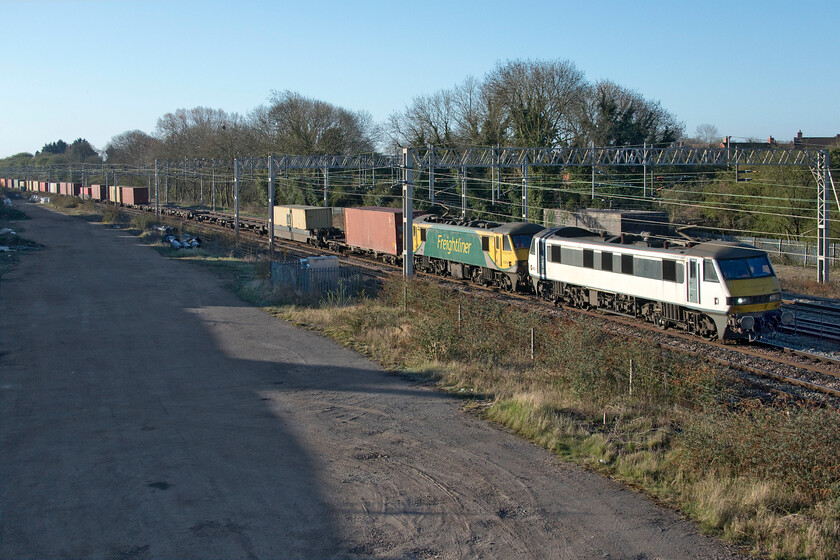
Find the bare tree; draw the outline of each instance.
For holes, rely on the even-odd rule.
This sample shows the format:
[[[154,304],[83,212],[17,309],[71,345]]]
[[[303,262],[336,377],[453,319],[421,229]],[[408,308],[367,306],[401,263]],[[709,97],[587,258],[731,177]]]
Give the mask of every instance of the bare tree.
[[[159,146],[159,141],[150,135],[140,130],[129,130],[114,136],[106,146],[104,152],[108,163],[119,163],[133,165],[141,165],[149,162],[155,159],[156,152]]]
[[[192,157],[216,157],[229,156],[241,152],[242,136],[241,138],[242,120],[238,114],[229,114],[222,110],[203,107],[197,107],[189,110],[179,109],[172,113],[168,113],[157,120],[156,134],[161,143],[161,148],[167,158]]]
[[[424,146],[428,144],[444,147],[452,147],[456,145],[456,137],[455,133],[456,121],[455,108],[453,102],[453,92],[449,90],[441,90],[431,95],[415,97],[405,111],[392,114],[389,118],[386,127],[390,142],[392,147],[417,146]]]
[[[323,101],[307,98],[298,93],[288,91],[274,92],[269,108],[252,116],[260,119],[261,137],[271,142],[271,148],[279,153],[296,154],[330,154],[361,153],[373,151],[377,133],[377,129],[370,114],[364,111],[354,112],[335,106]]]
[[[713,124],[704,123],[697,126],[695,133],[696,139],[704,144],[713,145],[720,143],[722,139],[717,128]]]
[[[541,61],[527,61],[518,60],[499,65],[486,78],[488,94],[492,96],[495,105],[503,111],[503,119],[509,129],[510,139],[524,146],[547,147],[567,145],[574,139],[576,117],[579,105],[583,102],[586,86],[584,75],[572,62],[565,60]]]

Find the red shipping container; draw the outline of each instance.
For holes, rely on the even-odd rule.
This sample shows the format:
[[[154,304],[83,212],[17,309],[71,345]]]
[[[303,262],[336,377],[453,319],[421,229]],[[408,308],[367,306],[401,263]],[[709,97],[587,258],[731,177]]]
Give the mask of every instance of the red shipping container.
[[[39,183],[38,181],[39,192],[48,192],[48,189],[47,182],[40,181]]]
[[[132,205],[149,204],[149,193],[147,187],[119,187],[121,190],[121,201],[123,204]]]
[[[402,244],[403,218],[402,209],[398,208],[374,207],[359,207],[357,208],[346,208],[344,212],[345,220],[345,239],[347,244],[352,247],[393,255],[402,255]],[[414,211],[414,217],[421,216],[424,212]]]

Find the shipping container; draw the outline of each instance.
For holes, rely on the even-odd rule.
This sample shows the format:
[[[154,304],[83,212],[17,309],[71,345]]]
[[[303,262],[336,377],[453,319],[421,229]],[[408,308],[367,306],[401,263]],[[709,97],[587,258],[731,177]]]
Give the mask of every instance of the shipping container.
[[[89,187],[82,187],[80,190],[80,197],[84,200],[89,200],[91,197],[91,188]]]
[[[275,226],[285,227],[302,230],[328,229],[332,227],[332,209],[329,207],[322,207],[298,205],[274,206],[274,222]]]
[[[90,193],[92,199],[100,201],[105,200],[105,195],[106,191],[104,185],[97,184],[93,184],[89,186],[91,190]]]
[[[80,196],[82,187],[82,183],[68,183],[68,187],[70,196]]]
[[[52,194],[59,194],[58,185],[58,183],[54,182],[49,182],[48,192]]]
[[[357,208],[345,208],[345,241],[350,247],[392,255],[400,255],[402,251],[403,214],[401,208],[369,207],[361,207]],[[416,217],[424,213],[416,210],[414,216]]]
[[[344,231],[345,226],[344,209],[343,207],[332,207],[332,227],[342,231]]]
[[[108,201],[112,202],[121,203],[121,191],[122,187],[112,185],[108,187]]]
[[[121,194],[120,202],[124,204],[132,205],[149,204],[149,192],[147,187],[119,187]]]
[[[39,192],[49,192],[48,190],[48,186],[47,182],[39,181],[38,184],[39,188]]]

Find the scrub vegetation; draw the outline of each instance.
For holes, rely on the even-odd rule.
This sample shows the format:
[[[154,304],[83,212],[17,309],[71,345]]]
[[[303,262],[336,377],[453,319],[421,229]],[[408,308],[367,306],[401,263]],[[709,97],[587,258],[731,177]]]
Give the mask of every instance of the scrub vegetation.
[[[701,528],[757,555],[778,558],[839,558],[840,552],[840,415],[837,411],[741,399],[737,382],[723,370],[658,348],[603,333],[582,321],[562,321],[451,292],[424,281],[389,280],[375,298],[367,296],[333,305],[324,297],[319,303],[271,305],[267,309],[281,318],[323,333],[370,356],[388,368],[428,382],[465,399],[464,408],[504,426],[564,458],[623,481],[692,517]],[[534,333],[534,357],[531,353],[531,329]]]

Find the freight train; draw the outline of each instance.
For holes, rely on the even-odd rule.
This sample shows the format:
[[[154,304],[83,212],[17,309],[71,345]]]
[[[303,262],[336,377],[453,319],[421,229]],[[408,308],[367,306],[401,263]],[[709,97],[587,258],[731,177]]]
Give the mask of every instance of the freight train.
[[[721,242],[707,243],[644,240],[636,236],[605,236],[578,228],[547,228],[531,223],[504,223],[446,218],[415,211],[411,231],[415,270],[462,279],[508,291],[526,292],[559,305],[596,309],[648,321],[662,328],[674,328],[712,339],[753,340],[760,334],[792,321],[792,315],[781,311],[781,288],[766,253],[753,247]],[[401,264],[403,240],[401,209],[374,207],[336,208],[293,205],[274,207],[274,236],[330,249],[337,252],[367,254],[392,264]],[[66,188],[62,191],[88,198],[105,198],[153,212],[155,208],[137,201],[149,201],[143,188],[93,186],[85,188]],[[50,192],[50,184],[0,179],[0,186]],[[185,217],[202,220],[221,215],[190,210]],[[256,233],[267,234],[264,220],[252,220]],[[184,218],[184,209],[171,211]]]

